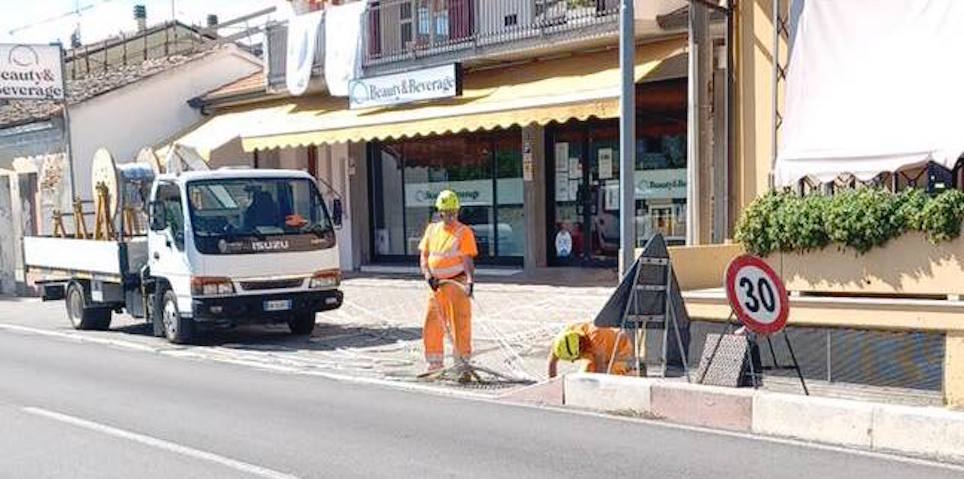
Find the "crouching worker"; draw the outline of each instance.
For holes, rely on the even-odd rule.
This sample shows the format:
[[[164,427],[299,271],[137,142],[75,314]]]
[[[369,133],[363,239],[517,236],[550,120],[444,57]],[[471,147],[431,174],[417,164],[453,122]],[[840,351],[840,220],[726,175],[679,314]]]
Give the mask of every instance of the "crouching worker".
[[[548,357],[548,374],[551,379],[557,375],[558,360],[571,361],[582,361],[581,372],[609,373],[619,375],[628,375],[634,371],[633,363],[634,359],[633,347],[629,339],[620,329],[597,327],[590,322],[569,325],[554,341]],[[610,372],[609,365],[612,359],[612,367]],[[615,356],[612,355],[615,347]]]

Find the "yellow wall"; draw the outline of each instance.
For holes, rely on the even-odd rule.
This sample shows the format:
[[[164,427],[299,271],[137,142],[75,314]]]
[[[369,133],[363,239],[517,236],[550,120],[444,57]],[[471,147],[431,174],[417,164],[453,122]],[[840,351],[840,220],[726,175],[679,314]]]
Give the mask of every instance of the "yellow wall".
[[[721,288],[724,271],[731,260],[744,252],[743,247],[738,244],[723,244],[717,245],[681,246],[668,248],[673,268],[682,291]],[[637,257],[642,253],[642,249],[637,249],[635,253]]]
[[[944,380],[945,401],[948,406],[956,408],[964,408],[964,332],[961,331],[947,332],[945,347]]]
[[[724,273],[727,266],[732,259],[744,252],[742,246],[738,244],[725,244],[721,245],[709,245],[670,247],[669,251],[674,271],[683,291],[717,288],[722,287]]]
[[[734,190],[730,216],[735,221],[742,209],[756,197],[768,191],[773,147],[771,135],[772,125],[772,59],[773,29],[771,0],[751,0],[744,2],[738,2],[735,23],[735,73],[736,77],[735,98],[736,157]],[[781,43],[780,63],[784,65],[787,53],[785,43]],[[787,0],[783,0],[782,8],[786,8]]]

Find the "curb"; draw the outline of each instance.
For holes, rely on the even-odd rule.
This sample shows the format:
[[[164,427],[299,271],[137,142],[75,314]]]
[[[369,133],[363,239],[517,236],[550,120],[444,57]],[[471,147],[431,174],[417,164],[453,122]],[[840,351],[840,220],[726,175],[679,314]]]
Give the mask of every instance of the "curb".
[[[589,373],[576,373],[565,376],[563,388],[565,406],[621,414],[628,412],[647,417],[657,417],[678,424],[758,434],[874,451],[907,455],[964,464],[964,413],[933,407],[904,406],[834,398],[806,396],[757,390],[697,385],[666,379],[626,377]]]

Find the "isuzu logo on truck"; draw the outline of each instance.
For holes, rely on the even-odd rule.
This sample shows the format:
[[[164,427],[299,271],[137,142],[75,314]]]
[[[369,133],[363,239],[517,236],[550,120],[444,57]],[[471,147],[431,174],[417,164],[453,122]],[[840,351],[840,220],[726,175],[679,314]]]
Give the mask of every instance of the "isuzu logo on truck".
[[[272,251],[285,250],[289,249],[289,242],[286,240],[269,240],[267,241],[252,241],[251,246],[253,251]]]

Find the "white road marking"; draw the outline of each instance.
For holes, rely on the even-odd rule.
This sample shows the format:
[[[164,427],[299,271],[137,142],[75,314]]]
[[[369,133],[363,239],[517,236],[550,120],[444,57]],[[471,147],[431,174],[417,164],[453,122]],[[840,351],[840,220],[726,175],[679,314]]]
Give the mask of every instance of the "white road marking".
[[[915,465],[922,465],[956,471],[964,472],[964,465],[957,464],[884,452],[850,448],[828,444],[816,443],[793,439],[736,432],[671,423],[665,421],[621,416],[601,412],[569,408],[563,406],[537,405],[507,400],[493,395],[399,380],[366,377],[320,371],[302,370],[294,368],[241,360],[213,357],[193,353],[188,350],[164,350],[126,341],[78,337],[79,334],[63,333],[40,329],[0,323],[0,329],[8,329],[17,331],[72,339],[113,345],[162,354],[167,356],[212,361],[282,373],[313,376],[344,382],[371,385],[451,397],[463,398],[510,406],[554,411],[564,413],[597,417],[603,419],[641,423],[658,427],[704,433],[835,452],[886,460]]]
[[[25,407],[21,409],[27,413],[43,417],[138,443],[184,456],[216,463],[244,473],[271,479],[296,479],[296,476],[240,461],[208,452],[184,446],[168,441],[141,434],[120,429],[110,426],[53,411],[35,407]]]
[[[66,332],[36,328],[18,325],[0,323],[0,329],[18,332],[35,334],[45,336],[63,338],[83,342],[110,345],[135,350],[147,352],[157,352],[159,348],[135,342],[94,337],[84,333]]]

